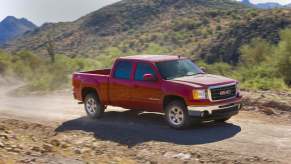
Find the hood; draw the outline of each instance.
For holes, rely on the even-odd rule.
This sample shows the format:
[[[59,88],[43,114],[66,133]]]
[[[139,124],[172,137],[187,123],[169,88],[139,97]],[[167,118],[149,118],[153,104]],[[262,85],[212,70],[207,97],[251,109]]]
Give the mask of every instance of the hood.
[[[237,82],[238,81],[229,78],[217,75],[205,74],[198,74],[198,75],[182,77],[173,79],[170,81],[177,82],[181,82],[190,85],[198,85],[202,87],[207,87],[211,86],[220,85],[228,84]]]

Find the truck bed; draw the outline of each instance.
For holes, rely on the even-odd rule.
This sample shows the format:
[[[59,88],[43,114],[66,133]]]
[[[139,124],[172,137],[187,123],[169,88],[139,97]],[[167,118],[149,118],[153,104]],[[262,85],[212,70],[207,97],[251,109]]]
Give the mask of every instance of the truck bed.
[[[93,74],[98,75],[108,75],[109,76],[111,72],[111,69],[103,69],[101,70],[96,70],[90,71],[78,72],[75,74],[86,74],[95,75]]]
[[[82,89],[83,89],[87,87],[94,88],[100,93],[98,93],[100,97],[101,101],[105,103],[109,101],[108,94],[109,78],[111,71],[111,69],[104,69],[102,70],[97,70],[81,72],[77,72],[73,74],[73,82],[74,90],[73,88],[74,96],[75,98],[81,101],[83,100],[82,97]]]

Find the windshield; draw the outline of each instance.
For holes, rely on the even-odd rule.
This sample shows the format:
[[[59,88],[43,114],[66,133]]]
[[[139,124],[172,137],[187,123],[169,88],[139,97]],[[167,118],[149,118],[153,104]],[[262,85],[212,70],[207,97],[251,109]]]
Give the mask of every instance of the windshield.
[[[180,59],[182,60],[177,60],[160,62],[156,63],[157,66],[162,77],[162,78],[167,80],[181,77],[186,76],[191,76],[204,73],[202,72],[198,66],[195,65],[191,60],[187,59]]]

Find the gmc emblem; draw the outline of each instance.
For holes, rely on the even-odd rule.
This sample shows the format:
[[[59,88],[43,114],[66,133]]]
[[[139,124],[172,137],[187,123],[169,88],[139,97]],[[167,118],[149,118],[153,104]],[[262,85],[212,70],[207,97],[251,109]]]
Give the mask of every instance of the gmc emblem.
[[[231,90],[223,90],[225,91],[220,91],[219,95],[220,94],[222,96],[231,94]]]

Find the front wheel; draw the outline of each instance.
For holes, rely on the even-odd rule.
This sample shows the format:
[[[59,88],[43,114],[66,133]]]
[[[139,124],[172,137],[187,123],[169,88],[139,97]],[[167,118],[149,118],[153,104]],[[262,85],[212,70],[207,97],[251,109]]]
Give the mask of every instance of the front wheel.
[[[95,93],[90,93],[86,95],[84,103],[85,109],[86,112],[89,117],[95,119],[99,118],[103,115],[105,107],[101,105],[101,104],[98,97]]]
[[[166,106],[165,111],[166,119],[170,127],[177,129],[182,129],[187,128],[190,124],[191,122],[186,105],[181,101],[176,100],[171,102],[167,105]]]

